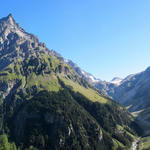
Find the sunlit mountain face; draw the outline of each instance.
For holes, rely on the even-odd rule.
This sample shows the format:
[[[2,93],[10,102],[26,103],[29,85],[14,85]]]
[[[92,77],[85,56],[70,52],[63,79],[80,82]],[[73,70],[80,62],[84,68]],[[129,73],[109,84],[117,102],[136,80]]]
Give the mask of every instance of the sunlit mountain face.
[[[99,90],[92,85],[101,81],[90,74],[89,74],[68,62],[56,52],[48,49],[45,44],[40,42],[37,37],[32,34],[28,33],[17,24],[11,14],[4,18],[0,19],[0,147],[3,149],[12,150],[34,150],[81,150],[110,150],[127,149],[131,148],[133,142],[141,131],[134,118],[124,107],[110,98],[108,98],[104,92]]]

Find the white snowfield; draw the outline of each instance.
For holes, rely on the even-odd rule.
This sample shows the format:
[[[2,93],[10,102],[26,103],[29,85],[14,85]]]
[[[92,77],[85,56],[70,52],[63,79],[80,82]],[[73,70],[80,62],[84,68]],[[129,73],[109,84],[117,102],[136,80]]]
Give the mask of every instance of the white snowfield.
[[[121,83],[123,79],[119,78],[120,77],[116,77],[114,78],[109,82],[115,84],[119,86]]]

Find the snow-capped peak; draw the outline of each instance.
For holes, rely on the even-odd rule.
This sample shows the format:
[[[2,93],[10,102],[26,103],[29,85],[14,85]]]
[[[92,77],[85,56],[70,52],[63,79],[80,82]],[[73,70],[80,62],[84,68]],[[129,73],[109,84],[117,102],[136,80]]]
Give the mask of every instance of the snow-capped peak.
[[[94,83],[101,81],[97,79],[91,75],[91,76],[88,77],[93,81],[91,82],[95,82]]]
[[[116,77],[114,78],[109,82],[117,85],[120,85],[122,80],[124,80],[118,77]]]

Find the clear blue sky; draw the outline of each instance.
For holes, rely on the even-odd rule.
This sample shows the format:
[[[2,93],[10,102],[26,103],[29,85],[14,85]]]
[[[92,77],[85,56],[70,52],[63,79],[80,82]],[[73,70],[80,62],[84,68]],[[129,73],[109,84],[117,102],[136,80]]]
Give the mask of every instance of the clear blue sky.
[[[109,80],[116,76],[123,77],[129,74],[139,72],[150,66],[150,0],[4,0],[1,2],[0,17],[6,16],[10,13],[12,13],[16,21],[28,32],[33,33],[38,36],[41,41],[45,42],[48,48],[53,49],[60,53],[64,57],[72,60],[78,64],[83,69],[104,80]]]

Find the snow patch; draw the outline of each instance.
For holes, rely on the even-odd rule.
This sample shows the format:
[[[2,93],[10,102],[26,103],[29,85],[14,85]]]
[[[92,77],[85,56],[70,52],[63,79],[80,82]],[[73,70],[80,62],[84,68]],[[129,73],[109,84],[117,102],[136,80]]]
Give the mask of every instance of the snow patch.
[[[80,72],[85,75],[85,72],[83,71]]]
[[[89,76],[89,77],[92,81],[93,82],[98,82],[100,80],[94,79],[94,77],[93,76]]]
[[[121,83],[123,79],[116,77],[114,78],[109,82],[119,86]]]

